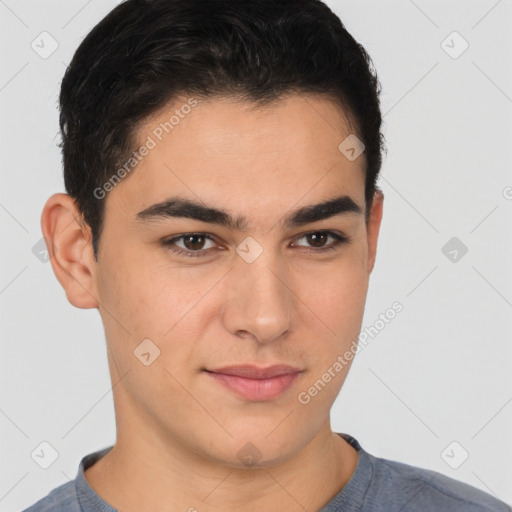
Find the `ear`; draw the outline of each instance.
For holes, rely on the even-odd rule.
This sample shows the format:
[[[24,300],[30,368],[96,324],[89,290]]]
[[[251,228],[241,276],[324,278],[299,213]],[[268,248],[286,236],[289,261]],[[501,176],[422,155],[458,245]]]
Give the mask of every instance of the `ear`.
[[[383,205],[384,197],[383,192],[379,189],[377,189],[372,200],[371,208],[367,225],[368,258],[368,272],[371,273],[374,267],[376,257],[378,237],[383,213]]]
[[[51,196],[47,201],[43,209],[41,217],[41,227],[48,249],[53,270],[58,280],[65,292],[68,300],[73,306],[86,309],[98,307],[98,301],[93,278],[96,263],[94,259],[90,227],[84,222],[74,200],[67,194],[58,193]]]

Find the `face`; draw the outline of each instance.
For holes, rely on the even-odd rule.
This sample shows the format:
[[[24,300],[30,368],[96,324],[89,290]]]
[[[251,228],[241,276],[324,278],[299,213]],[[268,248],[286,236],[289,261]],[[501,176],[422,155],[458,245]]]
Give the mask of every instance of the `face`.
[[[261,464],[274,464],[293,456],[329,423],[329,412],[347,374],[351,361],[340,369],[335,364],[359,335],[380,220],[381,197],[376,199],[368,225],[364,216],[364,154],[351,162],[337,147],[351,132],[340,109],[326,97],[294,95],[257,111],[252,105],[219,98],[198,102],[192,109],[180,109],[187,99],[159,112],[138,129],[138,148],[151,138],[155,143],[133,172],[110,191],[105,200],[105,221],[99,245],[98,261],[92,268],[92,294],[97,298],[106,333],[113,384],[124,378],[114,390],[117,420],[128,429],[140,425],[156,441],[176,443],[209,460],[239,467],[244,450],[254,451]],[[177,108],[182,114],[167,134],[160,123],[167,123]],[[268,374],[249,374],[276,365],[287,365]],[[246,367],[219,372],[222,367]]]

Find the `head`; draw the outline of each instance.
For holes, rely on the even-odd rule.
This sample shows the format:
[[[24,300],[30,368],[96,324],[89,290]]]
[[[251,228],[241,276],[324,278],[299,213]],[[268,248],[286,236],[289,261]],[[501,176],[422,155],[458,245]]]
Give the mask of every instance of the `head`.
[[[155,443],[177,442],[202,457],[232,465],[240,463],[239,450],[249,442],[261,452],[260,464],[274,464],[300,451],[329,420],[329,412],[351,365],[333,371],[333,364],[356,342],[363,316],[369,277],[374,265],[383,198],[376,185],[384,150],[379,102],[380,86],[368,55],[326,5],[318,0],[128,0],[120,4],[89,33],[76,52],[62,82],[60,101],[63,162],[66,193],[50,197],[42,214],[43,235],[54,244],[52,267],[73,306],[98,309],[104,325],[113,384],[122,379],[113,391],[118,423],[145,429]],[[211,377],[210,370],[243,363],[264,367],[281,363],[300,369],[290,386],[272,399],[246,399]],[[328,371],[333,379],[309,401],[299,398]]]

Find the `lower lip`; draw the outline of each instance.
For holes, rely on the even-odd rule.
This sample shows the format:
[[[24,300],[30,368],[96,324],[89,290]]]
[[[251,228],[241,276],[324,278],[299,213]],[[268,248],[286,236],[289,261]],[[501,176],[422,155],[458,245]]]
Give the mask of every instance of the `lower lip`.
[[[255,379],[218,373],[206,372],[209,376],[243,398],[254,401],[269,401],[275,399],[291,386],[296,377],[299,375],[298,373],[286,374],[264,379]]]

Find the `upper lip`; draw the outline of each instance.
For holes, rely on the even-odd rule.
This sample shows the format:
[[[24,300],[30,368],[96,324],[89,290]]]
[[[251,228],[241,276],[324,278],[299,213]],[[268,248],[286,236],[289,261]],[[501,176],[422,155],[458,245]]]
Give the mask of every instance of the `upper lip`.
[[[266,367],[260,367],[253,365],[244,365],[228,366],[211,370],[205,370],[210,372],[256,379],[265,379],[283,375],[297,373],[302,371],[298,368],[287,365],[279,364]]]

